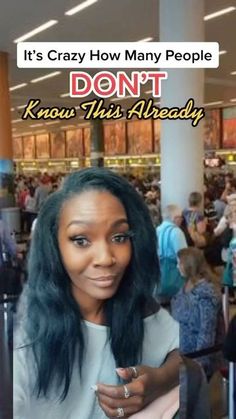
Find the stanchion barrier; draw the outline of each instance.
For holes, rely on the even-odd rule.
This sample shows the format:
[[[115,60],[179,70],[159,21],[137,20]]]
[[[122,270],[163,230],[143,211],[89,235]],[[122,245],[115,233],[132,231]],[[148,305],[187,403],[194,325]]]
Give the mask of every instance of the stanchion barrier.
[[[235,419],[236,417],[236,409],[234,399],[234,391],[236,372],[236,368],[234,363],[229,363],[229,392],[228,396],[229,412],[229,419]],[[223,303],[223,310],[225,325],[226,332],[228,331],[229,323],[229,317],[230,319],[229,312],[229,286],[226,284],[224,284],[224,291],[222,303]]]
[[[235,384],[236,372],[236,366],[235,364],[231,362],[229,365],[229,419],[235,419],[236,417],[236,413],[234,401],[234,395],[235,387],[234,389]]]

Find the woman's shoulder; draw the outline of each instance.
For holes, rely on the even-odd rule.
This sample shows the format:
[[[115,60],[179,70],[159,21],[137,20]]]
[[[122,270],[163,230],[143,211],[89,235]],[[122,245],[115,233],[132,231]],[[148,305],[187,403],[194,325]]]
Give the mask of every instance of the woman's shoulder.
[[[160,309],[160,304],[153,298],[146,303],[146,304],[144,308],[144,319],[148,317],[153,315],[154,314],[158,313]]]
[[[196,284],[192,291],[194,295],[196,295],[202,300],[206,300],[210,302],[211,302],[211,304],[219,303],[221,301],[221,297],[220,293],[214,283],[206,280],[202,280],[202,281]]]
[[[156,302],[156,309],[149,312],[147,316],[144,317],[144,323],[146,328],[148,328],[153,329],[153,328],[162,326],[164,331],[165,327],[166,329],[177,326],[177,323],[171,315],[166,309],[162,308],[158,302]]]

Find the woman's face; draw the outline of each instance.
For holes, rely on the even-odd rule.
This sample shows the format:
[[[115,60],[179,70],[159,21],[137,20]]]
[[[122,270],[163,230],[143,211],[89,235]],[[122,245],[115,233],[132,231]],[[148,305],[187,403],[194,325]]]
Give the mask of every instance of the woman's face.
[[[62,209],[59,223],[58,238],[60,251],[64,266],[71,280],[72,286],[72,292],[78,303],[87,303],[97,300],[103,300],[111,298],[116,292],[123,277],[125,271],[131,259],[131,247],[129,226],[126,213],[124,207],[118,199],[108,192],[102,191],[91,190],[75,196],[65,203]]]

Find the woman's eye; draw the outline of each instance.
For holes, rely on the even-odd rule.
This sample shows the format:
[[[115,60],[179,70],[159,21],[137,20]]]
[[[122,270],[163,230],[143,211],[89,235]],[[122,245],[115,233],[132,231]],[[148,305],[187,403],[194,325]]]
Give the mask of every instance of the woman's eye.
[[[123,243],[130,239],[129,235],[125,234],[118,234],[112,237],[112,242],[119,243]]]
[[[87,238],[85,237],[75,237],[70,240],[75,244],[80,247],[86,247],[90,244]]]

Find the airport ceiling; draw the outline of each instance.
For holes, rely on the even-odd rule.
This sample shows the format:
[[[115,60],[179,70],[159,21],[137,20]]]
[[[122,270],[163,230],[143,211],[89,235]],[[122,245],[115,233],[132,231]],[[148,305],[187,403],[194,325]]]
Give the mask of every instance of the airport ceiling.
[[[54,19],[59,20],[57,24],[33,37],[27,41],[48,41],[92,41],[137,41],[151,36],[155,42],[159,40],[158,26],[159,16],[159,0],[99,0],[91,6],[72,16],[65,16],[65,12],[85,0],[50,0],[46,1],[28,0],[0,0],[1,11],[0,16],[0,51],[7,51],[9,55],[9,85],[13,86],[23,83],[28,83],[25,87],[11,92],[12,121],[19,119],[23,110],[16,107],[27,104],[29,98],[41,98],[43,106],[74,106],[79,104],[78,100],[67,97],[61,97],[60,95],[69,91],[68,69],[18,69],[16,62],[16,44],[12,41],[49,20]],[[220,66],[216,69],[206,69],[205,74],[205,103],[223,101],[222,106],[228,106],[234,103],[230,100],[236,98],[236,75],[229,74],[236,70],[236,11],[205,22],[205,41],[219,41],[220,50],[228,51],[220,56]],[[36,133],[44,129],[49,129],[46,125],[33,127],[30,125],[35,125],[32,120],[12,123],[14,136],[30,132]],[[236,7],[236,0],[205,0],[205,15],[230,6]],[[29,82],[31,80],[57,70],[62,71],[58,76],[35,84]],[[64,120],[50,127],[50,129],[58,129],[66,125]],[[83,123],[82,119],[76,118],[76,122],[68,121],[67,125]],[[128,100],[124,100],[121,105],[125,108],[131,104]],[[143,92],[143,98],[148,96]],[[143,89],[147,91],[147,86]]]

